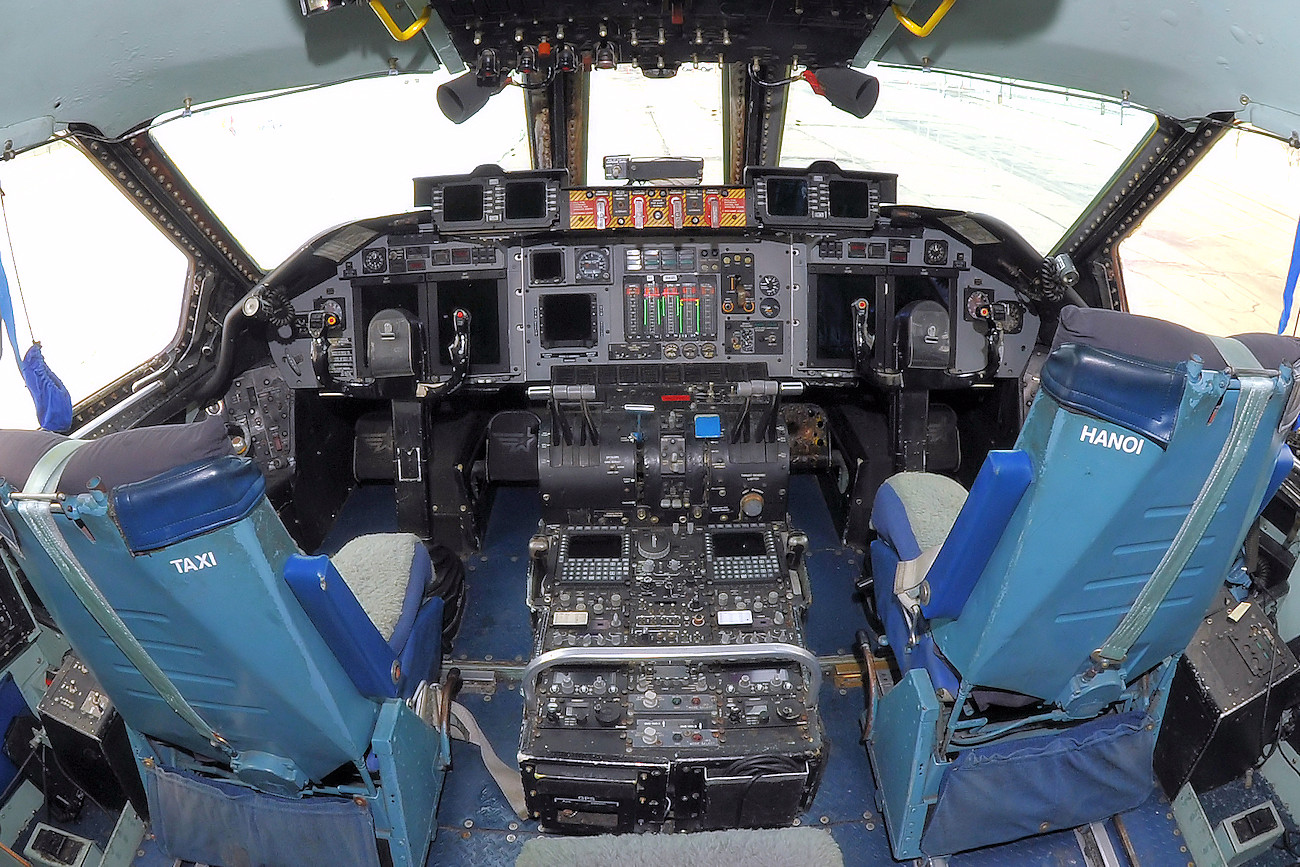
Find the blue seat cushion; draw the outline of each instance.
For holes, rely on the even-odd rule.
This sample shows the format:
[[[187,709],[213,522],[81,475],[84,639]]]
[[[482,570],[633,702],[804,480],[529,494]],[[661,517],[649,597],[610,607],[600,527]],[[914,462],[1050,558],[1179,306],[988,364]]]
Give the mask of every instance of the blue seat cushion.
[[[178,467],[142,481],[118,485],[113,492],[114,512],[123,536],[134,554],[167,547],[243,519],[264,499],[265,481],[257,465],[247,458],[224,456],[199,461]]]

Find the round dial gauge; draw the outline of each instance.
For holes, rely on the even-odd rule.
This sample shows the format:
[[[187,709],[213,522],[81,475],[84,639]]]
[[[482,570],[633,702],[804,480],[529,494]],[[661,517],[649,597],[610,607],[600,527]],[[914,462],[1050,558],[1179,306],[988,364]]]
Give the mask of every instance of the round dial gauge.
[[[759,310],[762,316],[769,319],[777,317],[780,313],[781,307],[779,301],[774,298],[764,298],[759,305]]]
[[[577,276],[579,280],[590,281],[607,280],[609,275],[609,261],[607,251],[598,249],[584,251],[577,259]]]
[[[933,239],[925,242],[924,249],[924,262],[928,265],[941,265],[946,264],[949,250],[949,246],[947,240],[937,239]]]
[[[762,275],[759,280],[759,286],[763,295],[770,297],[776,296],[780,291],[780,284],[778,278],[773,275]]]
[[[377,273],[385,271],[387,266],[387,257],[385,249],[381,248],[372,248],[364,251],[362,255],[362,264],[364,273]]]

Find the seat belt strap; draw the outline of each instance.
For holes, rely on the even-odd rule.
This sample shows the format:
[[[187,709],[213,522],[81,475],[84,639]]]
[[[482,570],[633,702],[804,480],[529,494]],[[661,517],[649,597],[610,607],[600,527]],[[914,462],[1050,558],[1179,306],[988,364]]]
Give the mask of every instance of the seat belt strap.
[[[1245,346],[1232,339],[1214,339],[1226,361],[1237,371],[1240,388],[1237,406],[1230,430],[1215,464],[1168,549],[1129,610],[1103,645],[1093,653],[1094,661],[1109,666],[1119,666],[1150,623],[1202,538],[1242,465],[1275,387],[1272,377],[1260,374],[1258,361]],[[1241,375],[1240,370],[1252,371]]]
[[[508,766],[499,758],[472,714],[461,704],[453,701],[450,705],[451,719],[460,727],[448,727],[455,738],[479,746],[484,766],[499,787],[513,811],[519,818],[528,818],[529,814],[526,805],[522,782],[518,766]]]
[[[1218,337],[1210,336],[1211,340],[1234,374],[1243,374],[1272,375],[1276,371],[1269,371],[1262,368],[1258,360],[1250,350],[1242,343],[1234,338]]]
[[[234,751],[225,739],[211,728],[186,700],[170,679],[152,659],[108,601],[72,551],[54,519],[50,503],[39,500],[23,499],[17,502],[17,510],[82,604],[123,654],[174,711],[202,737],[214,746],[233,756]],[[23,493],[53,494],[68,462],[76,450],[89,441],[67,440],[55,446],[40,459],[31,472]]]

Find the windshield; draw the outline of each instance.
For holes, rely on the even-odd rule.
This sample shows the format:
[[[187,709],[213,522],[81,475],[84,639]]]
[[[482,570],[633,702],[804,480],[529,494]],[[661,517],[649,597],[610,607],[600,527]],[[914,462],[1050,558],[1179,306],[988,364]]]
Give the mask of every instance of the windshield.
[[[490,100],[480,112],[459,126],[446,119],[436,106],[436,86],[452,77],[445,73],[387,76],[260,98],[237,104],[195,110],[190,117],[168,117],[151,133],[226,226],[264,270],[275,266],[313,235],[338,224],[363,217],[407,211],[413,208],[413,177],[469,172],[481,164],[496,163],[508,170],[528,169],[531,161],[525,132],[522,90],[510,87]]]
[[[830,159],[843,168],[898,173],[899,203],[963,209],[992,215],[1017,228],[1039,251],[1048,251],[1073,224],[1154,126],[1153,114],[1096,97],[942,73],[871,65],[869,72],[881,80],[881,94],[875,110],[862,121],[835,108],[800,81],[790,85],[780,161],[785,166],[804,167],[819,159]]]
[[[722,92],[720,67],[715,64],[683,65],[673,78],[662,80],[649,80],[635,67],[625,64],[611,70],[597,70],[592,73],[590,88],[590,123],[587,180],[594,186],[606,183],[603,165],[604,156],[625,155],[633,157],[694,157],[704,159],[703,184],[721,184],[723,180]]]

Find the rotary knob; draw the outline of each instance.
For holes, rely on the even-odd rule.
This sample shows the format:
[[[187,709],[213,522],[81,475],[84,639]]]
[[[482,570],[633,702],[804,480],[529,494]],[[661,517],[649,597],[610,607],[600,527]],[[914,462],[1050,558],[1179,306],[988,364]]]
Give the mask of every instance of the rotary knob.
[[[802,713],[802,708],[799,702],[787,699],[777,703],[776,708],[777,715],[782,719],[786,721],[792,721],[798,718]]]
[[[664,531],[650,531],[640,535],[637,542],[637,552],[646,559],[655,560],[661,559],[669,554],[670,546],[669,532]]]

